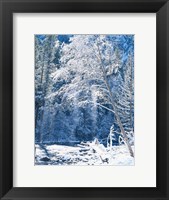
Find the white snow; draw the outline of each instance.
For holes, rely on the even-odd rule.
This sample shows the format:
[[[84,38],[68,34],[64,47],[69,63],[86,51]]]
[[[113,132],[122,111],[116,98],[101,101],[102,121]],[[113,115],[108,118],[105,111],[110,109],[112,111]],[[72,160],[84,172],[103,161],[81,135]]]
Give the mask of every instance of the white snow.
[[[90,143],[86,143],[86,145],[85,146],[81,145],[73,147],[72,146],[58,145],[44,145],[36,144],[35,147],[35,164],[38,165],[99,165],[130,166],[134,165],[134,158],[130,156],[128,150],[125,145],[115,146],[113,146],[110,152],[110,148],[106,148],[101,144],[96,144],[94,142]],[[133,149],[134,151],[134,146]]]

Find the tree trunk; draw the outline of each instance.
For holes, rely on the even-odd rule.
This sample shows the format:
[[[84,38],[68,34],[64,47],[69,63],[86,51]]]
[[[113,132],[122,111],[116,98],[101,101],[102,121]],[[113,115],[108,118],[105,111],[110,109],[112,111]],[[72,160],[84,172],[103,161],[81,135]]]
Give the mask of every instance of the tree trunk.
[[[131,74],[130,87],[130,127],[133,132],[132,126],[133,122],[132,124],[132,91],[133,87],[132,82],[132,75],[133,77],[132,72],[132,66],[131,57],[129,58],[130,60],[129,61],[130,71],[131,69]]]
[[[109,133],[110,137],[110,152],[112,155],[112,140],[113,130],[110,130],[110,135]]]
[[[45,103],[45,98],[47,94],[47,90],[49,79],[49,68],[50,64],[51,52],[51,38],[48,38],[48,40],[50,40],[49,44],[47,45],[47,49],[45,50],[44,57],[44,61],[45,59],[45,53],[47,56],[47,62],[46,67],[44,63],[43,62],[42,74],[41,78],[42,90],[42,108],[43,108],[41,113],[41,117],[40,134],[40,143],[43,143],[43,130],[44,126],[43,128],[44,120],[44,112],[46,101]]]

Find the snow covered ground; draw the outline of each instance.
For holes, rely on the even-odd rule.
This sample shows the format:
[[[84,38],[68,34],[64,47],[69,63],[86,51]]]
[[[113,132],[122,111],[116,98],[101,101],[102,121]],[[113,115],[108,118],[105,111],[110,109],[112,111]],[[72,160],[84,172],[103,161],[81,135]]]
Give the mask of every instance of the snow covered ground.
[[[111,150],[109,149],[111,148],[106,148],[101,144],[90,143],[88,146],[88,144],[82,145],[78,145],[74,147],[70,146],[58,145],[52,145],[36,144],[35,147],[35,165],[112,165],[129,166],[134,165],[134,158],[130,156],[128,150],[125,145],[117,146],[113,146]],[[132,147],[133,149],[134,151],[134,147]]]

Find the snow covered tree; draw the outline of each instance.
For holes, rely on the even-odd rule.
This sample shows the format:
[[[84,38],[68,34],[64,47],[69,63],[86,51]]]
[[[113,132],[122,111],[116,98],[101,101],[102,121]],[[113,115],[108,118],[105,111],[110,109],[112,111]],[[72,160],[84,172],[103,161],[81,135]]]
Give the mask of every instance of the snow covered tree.
[[[103,76],[106,88],[109,95],[109,99],[113,109],[116,119],[118,125],[121,131],[121,133],[123,136],[125,142],[129,150],[131,156],[134,157],[134,154],[128,139],[127,135],[125,131],[121,120],[119,115],[118,110],[115,104],[114,99],[109,83],[107,78],[105,69],[104,68],[104,64],[102,60],[102,56],[100,55],[102,55],[99,47],[99,43],[98,45],[99,57],[100,59],[102,71]],[[119,67],[119,63],[118,62],[117,67]],[[115,66],[116,68],[116,65]]]
[[[42,39],[37,36],[36,34],[35,39],[35,110],[35,116],[36,137],[36,141],[41,142],[43,142],[43,136],[49,132],[51,131],[49,130],[50,124],[49,118],[50,112],[50,103],[47,99],[47,95],[49,95],[52,89],[52,84],[50,78],[50,74],[54,71],[56,67],[54,62],[56,49],[59,47],[56,43],[56,36],[54,35],[47,35]],[[45,123],[48,123],[48,129],[45,130]]]
[[[134,76],[134,66],[133,55],[130,53],[125,67],[124,78],[116,91],[115,97],[115,101],[118,112],[125,131],[129,139],[130,143],[133,143],[134,135],[133,137],[134,131]]]
[[[76,35],[71,39],[71,43],[66,45],[62,48],[62,52],[61,63],[63,67],[55,74],[55,79],[64,79],[68,83],[65,89],[65,93],[64,98],[67,94],[67,98],[73,102],[73,98],[81,99],[80,103],[86,107],[87,104],[91,104],[92,100],[90,97],[91,96],[91,92],[95,87],[95,94],[98,100],[97,105],[110,111],[114,113],[117,123],[120,129],[125,141],[131,155],[134,156],[132,149],[129,143],[128,138],[125,131],[122,123],[115,103],[113,94],[110,83],[110,76],[117,73],[121,67],[122,63],[120,58],[122,53],[116,44],[114,48],[112,41],[107,39],[106,35]],[[76,76],[71,76],[72,74],[76,74]]]

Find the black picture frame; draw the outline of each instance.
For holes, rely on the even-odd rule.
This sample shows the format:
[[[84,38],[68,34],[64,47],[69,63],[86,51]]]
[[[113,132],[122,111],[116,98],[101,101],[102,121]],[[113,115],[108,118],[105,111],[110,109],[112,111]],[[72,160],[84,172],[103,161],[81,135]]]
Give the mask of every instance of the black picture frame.
[[[1,199],[6,200],[29,199],[33,200],[38,199],[81,199],[85,200],[98,199],[128,199],[143,199],[148,200],[152,199],[165,200],[169,200],[169,123],[166,122],[169,120],[169,55],[169,4],[167,0],[89,0],[83,1],[73,0],[0,0],[0,195]],[[156,121],[157,127],[157,161],[156,165],[157,169],[157,187],[148,188],[144,187],[138,188],[134,187],[130,188],[84,188],[80,187],[76,188],[17,188],[13,187],[13,13],[54,13],[57,12],[78,12],[109,13],[113,12],[117,13],[156,13],[157,29],[156,31],[157,35],[157,62],[156,66],[157,74],[157,97],[156,95],[157,105]]]

